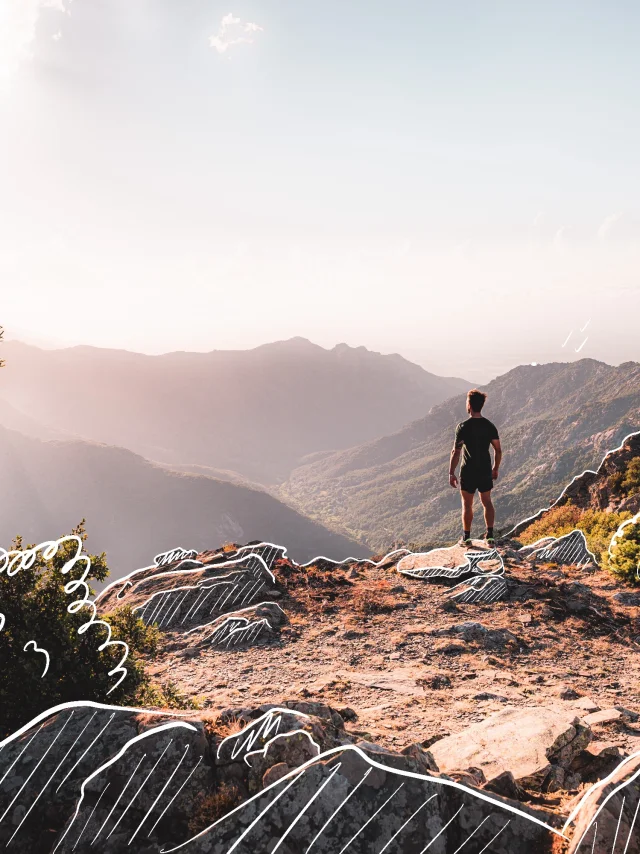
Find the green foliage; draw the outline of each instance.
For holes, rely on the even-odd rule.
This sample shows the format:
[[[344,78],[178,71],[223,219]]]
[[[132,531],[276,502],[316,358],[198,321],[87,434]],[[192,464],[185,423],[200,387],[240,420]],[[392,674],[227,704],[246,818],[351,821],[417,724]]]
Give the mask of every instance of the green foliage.
[[[559,537],[563,536],[576,528],[583,531],[589,548],[595,555],[601,565],[607,565],[607,552],[611,538],[621,523],[632,516],[627,512],[609,512],[590,509],[584,510],[570,503],[554,508],[546,513],[518,536],[519,541],[526,545],[530,544],[545,536],[552,536]]]
[[[621,483],[621,487],[624,492],[629,495],[634,494],[640,491],[640,457],[635,457],[630,460]]]
[[[618,576],[626,580],[636,583],[640,582],[640,522],[627,525],[611,550],[611,554],[607,562],[609,569]]]
[[[78,630],[91,618],[92,608],[86,605],[73,613],[68,613],[71,603],[83,598],[81,591],[65,592],[65,585],[82,575],[86,565],[80,562],[65,576],[61,570],[77,552],[77,542],[69,541],[62,545],[55,556],[46,561],[39,551],[32,563],[9,576],[6,569],[0,573],[0,609],[5,617],[4,626],[0,632],[0,660],[2,664],[0,683],[0,737],[9,733],[41,712],[57,704],[77,700],[90,700],[124,705],[139,704],[142,697],[157,698],[163,706],[168,696],[160,689],[153,695],[153,687],[140,655],[154,655],[159,635],[157,628],[147,626],[127,608],[119,609],[107,618],[112,630],[112,639],[129,644],[129,655],[124,664],[127,674],[118,687],[110,692],[121,674],[108,675],[120,662],[125,649],[119,645],[98,649],[109,635],[105,625],[93,625],[81,634]],[[87,580],[104,581],[108,574],[105,555],[90,555],[91,570]],[[50,654],[49,668],[44,678],[45,655],[24,646],[31,640]],[[83,522],[72,532],[84,541],[86,536]],[[19,536],[11,548],[25,549]]]

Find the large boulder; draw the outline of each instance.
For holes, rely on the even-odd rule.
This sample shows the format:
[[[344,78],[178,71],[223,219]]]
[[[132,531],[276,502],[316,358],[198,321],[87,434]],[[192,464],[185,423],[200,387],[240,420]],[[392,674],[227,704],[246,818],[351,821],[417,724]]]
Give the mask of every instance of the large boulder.
[[[430,749],[439,768],[446,773],[476,767],[482,770],[489,783],[509,771],[518,785],[535,790],[545,789],[547,781],[557,787],[561,773],[567,771],[573,760],[590,742],[591,732],[575,714],[558,707],[535,707],[525,708],[509,707],[458,733],[437,741]]]

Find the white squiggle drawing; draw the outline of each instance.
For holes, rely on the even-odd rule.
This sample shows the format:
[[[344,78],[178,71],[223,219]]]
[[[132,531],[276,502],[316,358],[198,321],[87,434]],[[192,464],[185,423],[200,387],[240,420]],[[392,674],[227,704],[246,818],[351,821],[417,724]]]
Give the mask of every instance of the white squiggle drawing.
[[[53,541],[46,541],[30,549],[8,551],[0,548],[0,573],[6,571],[8,577],[13,577],[22,569],[30,568],[35,562],[38,552],[42,552],[42,557],[46,562],[51,560],[65,542],[75,542],[77,546],[76,554],[69,559],[60,570],[63,575],[67,575],[79,562],[84,562],[85,568],[80,578],[70,580],[64,586],[65,593],[72,595],[79,589],[83,597],[76,600],[67,607],[67,613],[75,614],[84,608],[89,608],[91,612],[90,618],[78,628],[78,634],[82,636],[91,626],[101,626],[107,629],[107,638],[98,648],[99,652],[109,647],[120,646],[124,648],[124,653],[118,665],[108,672],[109,677],[121,673],[120,679],[106,692],[109,694],[118,687],[127,675],[127,669],[123,666],[128,657],[129,647],[124,641],[111,641],[112,633],[110,625],[103,620],[97,619],[97,607],[91,599],[90,589],[87,580],[90,574],[91,564],[89,556],[82,554],[83,544],[79,535],[68,535]]]
[[[6,618],[4,614],[0,611],[0,632],[3,629],[6,622]]]
[[[188,550],[181,547],[178,547],[159,554],[154,557],[154,565],[159,566],[168,565],[179,560],[186,560],[198,558],[197,557],[198,552],[193,549]]]
[[[563,349],[569,341],[573,333],[573,329],[572,331],[570,331],[562,346]]]
[[[567,534],[557,538],[544,537],[532,544],[521,548],[518,552],[526,552],[527,557],[568,565],[581,566],[588,563],[598,564],[595,554],[589,550],[584,533],[576,528]]]
[[[288,715],[308,719],[310,715],[283,707],[276,707],[269,710],[261,716],[247,725],[238,733],[228,736],[222,740],[218,746],[216,755],[219,760],[223,746],[228,743],[235,743],[230,755],[231,759],[234,760],[244,753],[245,758],[258,752],[252,750],[255,743],[261,739],[266,739],[274,730],[277,735],[284,715]]]
[[[274,629],[266,618],[262,618],[253,622],[246,618],[233,615],[229,615],[224,620],[207,639],[213,645],[220,645],[224,643],[227,648],[231,646],[238,646],[244,642],[252,642],[260,635],[265,627],[269,632]]]
[[[49,668],[50,660],[49,653],[45,649],[38,647],[35,640],[29,640],[25,645],[23,651],[27,651],[30,646],[33,645],[33,651],[39,653],[44,654],[46,663],[41,678],[45,676]]]
[[[587,342],[589,337],[590,336],[586,336],[583,341],[579,346],[580,347],[575,348],[575,353],[579,353]]]
[[[266,742],[260,749],[246,753],[244,757],[245,764],[249,764],[246,759],[250,756],[253,756],[261,754],[266,757],[270,745],[281,739],[286,739],[293,735],[299,734],[305,736],[316,750],[316,756],[319,756],[322,752],[320,745],[314,740],[310,733],[303,729],[300,728],[281,733],[275,735]]]
[[[531,522],[535,521],[543,514],[555,507],[564,496],[567,491],[575,482],[586,474],[597,474],[597,471],[586,469],[581,473],[573,477],[569,484],[565,486],[560,495],[547,507],[541,509],[534,514],[520,521],[503,536],[510,537],[516,529]],[[610,455],[622,449],[627,441],[633,437],[640,436],[640,431],[635,431],[626,435],[619,446],[606,452],[598,467],[598,471]]]
[[[583,327],[580,328],[580,332],[584,332],[590,323],[591,322],[591,318],[589,318],[586,322]]]

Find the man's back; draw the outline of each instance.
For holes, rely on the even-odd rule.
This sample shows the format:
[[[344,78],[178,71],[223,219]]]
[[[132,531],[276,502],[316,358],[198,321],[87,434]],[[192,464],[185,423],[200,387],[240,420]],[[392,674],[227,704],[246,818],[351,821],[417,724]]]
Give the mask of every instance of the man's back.
[[[491,474],[492,464],[489,450],[492,441],[499,438],[497,429],[493,423],[484,417],[471,417],[457,426],[455,441],[456,447],[462,447],[462,456],[461,473]]]

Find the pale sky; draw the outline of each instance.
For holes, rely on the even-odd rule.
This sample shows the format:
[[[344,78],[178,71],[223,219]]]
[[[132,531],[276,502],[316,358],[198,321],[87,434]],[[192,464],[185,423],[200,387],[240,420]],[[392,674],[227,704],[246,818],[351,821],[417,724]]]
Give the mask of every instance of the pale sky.
[[[481,381],[520,362],[562,361],[587,355],[613,363],[640,358],[637,342],[640,311],[640,54],[637,49],[640,9],[636,2],[529,0],[518,2],[387,0],[240,0],[0,0],[0,324],[37,339],[157,352],[181,349],[243,348],[300,334],[328,348],[342,341],[384,352],[399,352],[431,370]]]

